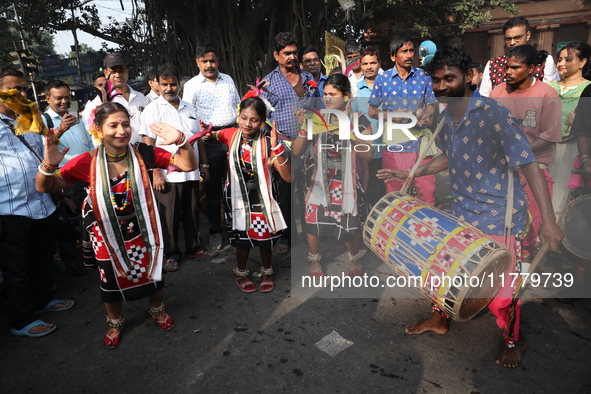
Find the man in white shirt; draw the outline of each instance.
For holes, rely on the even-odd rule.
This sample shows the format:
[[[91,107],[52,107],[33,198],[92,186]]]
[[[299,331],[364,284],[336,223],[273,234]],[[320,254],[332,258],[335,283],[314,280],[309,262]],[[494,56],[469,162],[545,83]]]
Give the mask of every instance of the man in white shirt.
[[[212,124],[214,131],[234,126],[237,118],[237,105],[241,102],[233,80],[229,75],[219,72],[219,59],[217,49],[214,45],[207,43],[196,46],[196,63],[201,73],[185,83],[183,99],[192,104],[197,114],[197,118],[201,120],[206,124]],[[204,181],[206,181],[206,192],[207,210],[210,226],[209,230],[210,236],[209,249],[214,250],[221,249],[223,232],[221,208],[223,185],[227,172],[227,149],[226,145],[210,138],[205,144],[205,150],[208,161],[206,165],[203,161],[200,165]]]
[[[146,78],[148,84],[150,88],[150,92],[145,96],[146,98],[146,105],[153,101],[154,100],[159,97],[160,94],[159,89],[159,85],[158,81],[156,77],[156,73],[155,71],[151,71],[147,73]]]
[[[488,61],[483,72],[483,75],[479,90],[480,95],[488,97],[495,86],[506,81],[505,76],[505,65],[507,58],[506,54],[492,59]],[[507,51],[517,46],[524,45],[529,41],[531,34],[529,23],[527,19],[523,17],[514,17],[505,23],[503,30],[505,45]],[[544,63],[536,65],[533,75],[538,79],[544,82],[560,80],[553,57],[549,55]]]
[[[130,119],[133,132],[130,143],[135,144],[142,142],[139,133],[141,122],[141,113],[146,105],[146,100],[143,94],[134,90],[127,82],[129,77],[129,72],[125,58],[121,53],[111,53],[106,56],[104,62],[105,68],[104,72],[106,79],[112,83],[111,92],[108,88],[103,91],[104,97],[98,96],[88,104],[82,114],[82,118],[86,126],[90,128],[89,121],[92,111],[97,107],[104,102],[114,102],[122,104],[128,111],[130,115]]]
[[[179,224],[183,223],[185,246],[185,257],[190,258],[208,258],[213,257],[218,254],[202,249],[199,230],[199,184],[200,174],[198,169],[190,172],[170,172],[153,169],[153,186],[156,191],[155,195],[158,203],[163,232],[165,261],[164,270],[171,272],[179,270],[180,251],[178,244]],[[142,115],[142,124],[140,134],[144,143],[160,147],[174,153],[178,150],[177,145],[158,145],[161,139],[148,128],[152,124],[165,123],[183,132],[187,139],[199,131],[200,127],[194,108],[187,102],[178,98],[180,73],[176,67],[166,63],[158,69],[157,74],[161,95],[147,106]],[[200,139],[195,144],[195,151],[198,161],[207,163],[207,159],[199,154],[204,150],[197,147],[202,144]],[[166,190],[169,183],[170,191]]]
[[[71,97],[70,87],[63,81],[55,80],[48,82],[44,89],[49,108],[43,115],[43,120],[47,127],[62,135],[59,140],[59,148],[61,152],[66,148],[70,148],[59,166],[63,167],[68,161],[81,154],[94,149],[92,138],[83,125],[78,121],[78,117],[68,113],[68,108]],[[71,218],[80,215],[83,201],[86,195],[84,188],[86,185],[82,182],[77,182],[67,186],[63,191],[65,197],[58,206],[58,211],[60,218],[57,237],[60,256],[66,267],[66,271],[73,275],[82,275],[86,273],[86,269],[81,261],[77,259],[76,246],[77,234],[71,229],[77,223]]]

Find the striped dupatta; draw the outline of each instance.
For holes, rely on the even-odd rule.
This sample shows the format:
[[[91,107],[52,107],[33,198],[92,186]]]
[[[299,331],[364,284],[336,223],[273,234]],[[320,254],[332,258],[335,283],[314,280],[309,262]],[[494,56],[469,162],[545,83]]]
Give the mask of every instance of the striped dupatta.
[[[269,231],[273,233],[282,230],[287,227],[283,218],[279,205],[272,195],[272,182],[271,171],[268,167],[269,149],[267,138],[259,130],[253,139],[251,154],[251,161],[252,169],[257,179],[257,191],[263,214],[269,227]],[[232,136],[229,154],[229,178],[231,194],[232,214],[232,230],[248,231],[250,227],[250,207],[249,194],[240,164],[241,160],[240,153],[242,131],[238,128]]]
[[[327,172],[328,168],[327,164],[328,152],[326,149],[329,145],[327,142],[328,133],[338,134],[339,129],[337,125],[329,124],[328,130],[314,122],[313,128],[319,127],[327,131],[315,135],[315,140],[313,143],[313,155],[315,164],[310,184],[304,198],[306,204],[322,206],[327,208],[332,205],[331,201],[329,184],[331,180],[328,176]],[[357,216],[357,201],[356,178],[357,169],[356,166],[356,154],[349,139],[340,140],[341,144],[340,151],[342,182],[342,213]]]
[[[156,281],[162,280],[163,247],[162,232],[155,199],[144,160],[134,147],[129,145],[127,159],[133,207],[139,223],[142,237],[147,249],[148,260],[147,273],[148,277]],[[106,152],[102,144],[93,152],[90,169],[90,175],[91,197],[95,218],[110,254],[116,276],[126,277],[128,272],[134,267],[129,258],[117,216],[111,201],[111,192],[106,157]]]

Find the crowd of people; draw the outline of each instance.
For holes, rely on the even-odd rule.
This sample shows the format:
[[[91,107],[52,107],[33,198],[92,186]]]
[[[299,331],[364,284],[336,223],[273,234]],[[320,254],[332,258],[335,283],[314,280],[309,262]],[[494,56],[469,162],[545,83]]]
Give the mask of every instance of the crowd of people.
[[[108,349],[119,346],[124,320],[122,302],[149,297],[149,313],[163,331],[174,328],[174,319],[164,311],[162,272],[177,272],[186,259],[211,259],[222,249],[224,229],[236,250],[235,283],[244,293],[273,291],[272,253],[287,254],[299,238],[296,218],[300,219],[311,277],[324,277],[321,257],[328,247],[321,240],[333,236],[349,250],[349,276],[363,275],[360,235],[367,212],[387,193],[400,191],[418,160],[410,194],[432,206],[437,206],[435,174],[448,168],[452,195],[451,213],[507,247],[513,255],[512,272],[523,272],[542,240],[555,251],[564,235],[555,220],[568,201],[570,172],[576,159],[582,169],[591,171],[590,103],[577,98],[591,95],[591,46],[580,41],[567,44],[554,57],[527,44],[531,34],[526,18],[514,17],[503,26],[507,53],[489,61],[483,69],[462,48],[441,48],[423,68],[413,67],[417,50],[411,37],[395,36],[388,48],[394,67],[383,71],[379,51],[356,42],[348,43],[342,67],[322,73],[319,50],[309,45],[301,49],[295,34],[284,32],[274,38],[274,58],[278,65],[241,99],[232,77],[220,71],[220,56],[214,44],[199,44],[194,57],[200,73],[181,86],[181,76],[176,66],[166,63],[146,76],[151,91],[145,96],[129,86],[127,61],[121,53],[111,53],[104,60],[104,72],[95,74],[93,83],[102,93],[86,105],[80,119],[67,112],[71,88],[62,81],[50,81],[44,89],[49,109],[39,118],[38,133],[22,133],[23,106],[35,107],[24,99],[16,107],[8,97],[13,88],[17,96],[28,89],[23,73],[11,68],[0,69],[0,266],[5,294],[11,305],[12,335],[38,337],[52,333],[57,326],[37,318],[40,313],[70,310],[75,301],[51,298],[54,251],[58,248],[69,273],[79,274],[84,267],[97,269],[109,327],[103,342]],[[528,343],[520,330],[520,303],[513,298],[515,289],[507,284],[489,305],[505,335],[505,347],[495,363],[516,368]],[[451,318],[435,304],[428,320],[406,326],[406,334],[447,333]],[[77,259],[75,238],[60,239],[61,209],[82,217],[82,262]],[[259,247],[262,263],[259,287],[248,278],[247,259],[253,247]],[[205,242],[200,235],[201,189],[205,189],[209,239]],[[396,113],[395,124],[412,123],[407,130],[387,128],[390,113]],[[437,128],[437,145],[427,143]],[[352,138],[342,138],[344,123]],[[180,244],[179,230],[182,224],[185,245]],[[335,110],[322,116],[320,109]]]

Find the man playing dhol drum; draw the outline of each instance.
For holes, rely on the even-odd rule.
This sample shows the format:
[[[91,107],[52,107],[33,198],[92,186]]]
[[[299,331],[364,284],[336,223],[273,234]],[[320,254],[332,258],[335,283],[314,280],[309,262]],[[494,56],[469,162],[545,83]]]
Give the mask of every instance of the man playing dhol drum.
[[[546,183],[527,141],[514,118],[507,109],[493,100],[483,97],[471,98],[472,92],[470,88],[472,76],[470,55],[461,49],[446,48],[437,52],[427,67],[433,81],[433,90],[439,102],[448,104],[441,116],[446,119],[439,140],[443,153],[432,161],[421,166],[416,172],[417,176],[433,174],[449,168],[453,200],[451,213],[481,230],[498,243],[504,244],[505,216],[508,198],[509,171],[515,172],[511,235],[508,247],[514,255],[513,270],[520,270],[516,257],[520,251],[520,239],[523,235],[527,213],[526,199],[515,168],[519,166],[532,190],[540,209],[543,223],[541,239],[547,242],[552,250],[556,249],[563,236],[556,223]],[[494,363],[508,367],[517,367],[527,344],[525,337],[519,332],[520,314],[520,302],[513,303],[512,296],[511,280],[507,280],[497,295],[488,306],[497,319],[497,324],[505,330],[506,346],[497,358]],[[405,328],[406,334],[418,334],[428,331],[444,334],[449,331],[449,317],[438,308],[434,306],[432,316],[425,321],[412,323]],[[380,179],[406,179],[408,174],[402,170],[383,169],[377,172]]]

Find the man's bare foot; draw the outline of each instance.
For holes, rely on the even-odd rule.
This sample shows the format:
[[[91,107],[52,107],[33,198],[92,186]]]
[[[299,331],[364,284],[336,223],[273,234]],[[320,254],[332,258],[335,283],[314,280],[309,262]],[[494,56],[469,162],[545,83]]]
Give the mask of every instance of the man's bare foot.
[[[421,322],[414,322],[408,325],[405,329],[405,334],[420,334],[428,331],[432,331],[438,334],[446,334],[449,329],[449,318],[443,317],[440,313],[434,312],[430,318]]]
[[[55,324],[49,323],[45,323],[48,325],[39,325],[32,328],[27,332],[30,334],[37,334],[49,331],[54,325]]]
[[[521,332],[519,335],[519,340],[515,342],[515,347],[511,348],[505,347],[502,352],[495,361],[495,364],[504,366],[510,368],[516,368],[519,364],[521,360],[523,354],[527,346],[527,342],[525,338]]]

